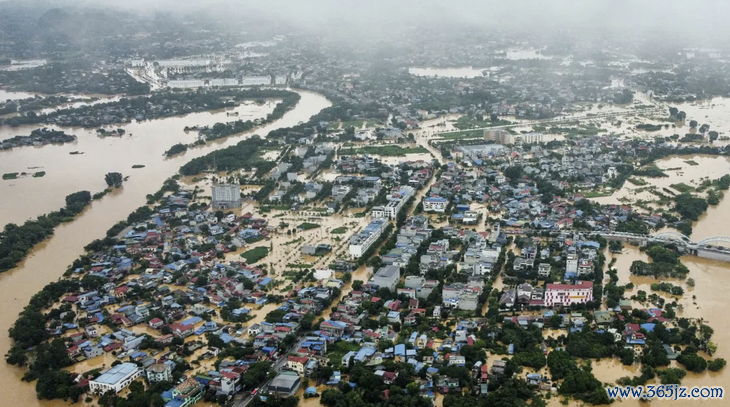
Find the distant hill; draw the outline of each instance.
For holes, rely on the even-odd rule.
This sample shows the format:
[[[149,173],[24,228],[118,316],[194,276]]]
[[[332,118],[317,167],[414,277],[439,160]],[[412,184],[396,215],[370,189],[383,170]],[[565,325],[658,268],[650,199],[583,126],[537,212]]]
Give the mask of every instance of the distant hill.
[[[51,36],[57,39],[62,38],[70,42],[75,42],[88,40],[96,38],[116,35],[122,33],[122,24],[117,18],[110,14],[98,11],[84,11],[66,10],[58,8],[53,8],[44,13],[37,21],[38,34],[42,36]]]

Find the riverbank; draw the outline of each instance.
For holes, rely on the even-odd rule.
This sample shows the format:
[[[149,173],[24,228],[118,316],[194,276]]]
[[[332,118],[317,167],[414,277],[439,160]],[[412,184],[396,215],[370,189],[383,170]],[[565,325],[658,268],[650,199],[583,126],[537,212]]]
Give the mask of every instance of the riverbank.
[[[142,170],[144,177],[130,177],[123,188],[115,189],[73,221],[57,227],[52,237],[36,246],[25,260],[14,269],[0,275],[0,294],[0,305],[4,312],[0,314],[0,327],[7,329],[14,323],[19,313],[27,304],[32,295],[40,291],[46,284],[59,278],[70,264],[84,252],[83,247],[95,239],[104,237],[107,230],[115,223],[145,203],[147,194],[156,191],[166,178],[174,174],[183,163],[194,156],[202,156],[213,150],[236,144],[247,133],[240,136],[211,143],[204,148],[191,151],[179,158],[161,161],[158,155]],[[25,371],[7,364],[0,364],[0,390],[13,395],[13,404],[35,407],[60,407],[69,404],[61,400],[43,401],[36,399],[35,384],[20,381]],[[330,105],[329,101],[321,95],[306,91],[297,91],[302,97],[296,108],[286,114],[279,120],[255,131],[261,134],[280,128],[294,126],[311,117]],[[0,335],[0,349],[10,349],[10,338],[6,335]],[[103,169],[94,174],[99,183],[103,183]],[[176,120],[176,126],[182,134],[183,125]],[[89,148],[84,148],[87,153],[80,157],[89,156]],[[169,143],[155,143],[166,147]],[[0,211],[2,215],[8,212]]]
[[[141,197],[156,191],[165,179],[172,175],[184,164],[194,158],[203,156],[212,151],[236,144],[239,140],[255,133],[263,135],[273,130],[298,125],[330,104],[322,95],[306,91],[296,91],[302,96],[299,104],[280,119],[268,125],[260,126],[242,134],[216,140],[169,159],[162,159],[163,153],[176,143],[191,143],[197,140],[197,133],[183,131],[184,126],[205,125],[238,120],[244,118],[261,118],[272,112],[276,102],[268,102],[263,105],[249,104],[222,111],[195,113],[184,116],[130,124],[120,127],[125,130],[125,136],[100,138],[93,129],[72,129],[78,139],[74,144],[48,145],[41,148],[30,148],[7,151],[0,151],[0,173],[8,173],[32,166],[42,166],[48,174],[42,178],[15,181],[13,186],[8,183],[0,183],[0,226],[12,222],[18,223],[56,209],[63,205],[63,197],[79,189],[95,191],[105,188],[103,174],[110,172],[125,172],[133,165],[143,162],[147,167],[135,171],[123,188],[126,192],[138,187],[142,188]],[[13,129],[6,127],[0,128],[0,140],[22,132],[30,133],[35,127],[23,126]],[[226,112],[239,112],[239,117],[227,117]],[[85,154],[70,154],[81,150]],[[52,125],[52,129],[65,130]]]

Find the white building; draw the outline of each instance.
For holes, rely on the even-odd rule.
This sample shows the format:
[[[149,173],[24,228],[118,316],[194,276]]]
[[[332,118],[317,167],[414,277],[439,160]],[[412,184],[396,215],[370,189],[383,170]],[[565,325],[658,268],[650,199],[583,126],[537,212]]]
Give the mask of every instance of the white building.
[[[448,201],[447,199],[440,197],[426,197],[423,202],[423,210],[426,212],[437,212],[441,213],[445,212],[445,209],[447,205]]]
[[[415,188],[408,186],[401,186],[398,190],[387,196],[388,203],[384,206],[377,206],[372,209],[372,218],[383,218],[396,219],[397,216],[401,209],[405,204],[415,193]]]
[[[221,209],[240,208],[242,203],[240,192],[240,186],[233,184],[219,184],[212,186],[212,207],[215,209]]]
[[[546,307],[561,306],[569,306],[572,304],[585,303],[593,300],[593,283],[590,281],[578,281],[576,285],[568,284],[547,284],[544,297],[544,304]]]
[[[349,253],[352,258],[356,259],[361,257],[383,233],[387,226],[388,222],[384,219],[375,219],[363,229],[363,231],[355,235],[350,238]]]
[[[540,263],[538,266],[538,277],[542,278],[546,278],[550,277],[551,269],[551,267],[549,263]]]
[[[203,87],[206,83],[202,80],[171,80],[167,82],[167,86],[171,88],[196,88]]]
[[[243,86],[267,86],[271,85],[271,76],[254,76],[252,77],[242,77],[240,83]]]
[[[128,386],[137,378],[142,374],[142,370],[135,364],[131,363],[122,363],[115,366],[97,378],[89,382],[90,390],[91,394],[101,395],[109,391],[117,393]]]
[[[211,86],[216,86],[220,87],[229,86],[237,86],[239,85],[239,81],[235,78],[220,78],[216,79],[211,79],[208,81],[208,85]]]
[[[172,369],[170,365],[165,363],[157,363],[150,366],[146,369],[146,375],[149,382],[154,383],[165,381],[172,382]]]
[[[380,268],[375,275],[371,278],[370,283],[376,285],[380,288],[387,288],[391,290],[391,291],[395,291],[397,285],[400,280],[400,268],[397,266],[391,265],[384,267]]]
[[[274,85],[286,85],[287,81],[287,77],[284,75],[276,75],[274,79]]]

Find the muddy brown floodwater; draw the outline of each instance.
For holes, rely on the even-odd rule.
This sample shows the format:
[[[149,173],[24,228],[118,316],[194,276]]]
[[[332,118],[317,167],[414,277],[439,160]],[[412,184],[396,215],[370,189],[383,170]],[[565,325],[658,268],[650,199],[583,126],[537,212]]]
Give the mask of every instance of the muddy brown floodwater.
[[[94,193],[102,191],[106,186],[103,176],[108,172],[118,172],[130,177],[123,187],[125,196],[136,196],[141,187],[150,194],[158,190],[165,177],[172,175],[186,162],[214,150],[235,144],[243,137],[238,136],[213,141],[202,147],[192,148],[176,157],[165,159],[163,153],[176,143],[192,144],[197,138],[197,132],[182,130],[187,126],[212,125],[218,122],[263,118],[273,110],[278,101],[270,100],[261,105],[248,102],[227,110],[193,113],[185,116],[131,123],[118,127],[125,130],[125,135],[120,137],[98,137],[95,129],[63,128],[66,132],[78,136],[78,141],[61,145],[48,145],[37,147],[22,147],[0,152],[0,173],[46,171],[45,176],[38,178],[28,177],[0,181],[0,226],[10,222],[18,223],[63,207],[65,195],[81,190],[88,190]],[[276,123],[245,133],[264,135],[277,127],[296,125],[300,121],[305,121],[328,104],[325,98],[313,93],[301,92],[302,98],[297,107]],[[0,127],[0,139],[29,133],[38,126],[13,127]],[[135,164],[145,165],[145,168],[131,169]],[[239,113],[238,117],[226,115],[233,111]],[[84,153],[71,155],[72,151]],[[134,189],[132,194],[125,192]]]
[[[104,162],[119,160],[118,155],[145,154],[145,150],[152,150],[145,163],[133,158],[119,164],[118,171],[132,176],[124,187],[95,202],[74,221],[58,227],[52,237],[35,248],[24,262],[14,269],[0,275],[0,348],[4,353],[11,347],[7,332],[31,297],[49,283],[60,278],[67,266],[83,252],[83,247],[94,239],[103,237],[107,229],[144,203],[146,194],[155,192],[166,178],[174,174],[180,166],[191,159],[234,144],[247,135],[255,134],[266,135],[270,130],[296,125],[331,105],[325,97],[314,92],[298,91],[302,97],[298,105],[274,123],[241,135],[211,143],[206,147],[190,150],[180,157],[164,160],[160,154],[176,141],[175,137],[186,137],[182,129],[185,125],[214,123],[225,117],[225,113],[213,115],[206,113],[194,120],[183,118],[173,118],[127,125],[127,134],[132,133],[134,137],[102,141],[101,145],[108,144],[109,148],[101,147],[94,153],[85,146],[86,138],[81,137],[75,150],[86,150],[86,155],[70,157],[88,160],[83,170],[92,172],[91,185],[70,185],[69,193],[85,187],[95,192],[103,188]],[[0,362],[0,392],[6,395],[0,402],[0,407],[31,406],[55,407],[69,404],[60,400],[40,401],[35,398],[35,383],[21,382],[24,370]],[[61,207],[66,191],[30,192],[26,205],[34,205],[30,199],[54,201],[44,209],[28,212],[19,219]],[[8,218],[19,218],[16,214],[7,211],[23,211],[24,207],[6,204],[21,190],[2,189],[0,215],[6,223]],[[58,171],[68,171],[68,177],[86,177],[74,167],[78,164],[72,160],[64,166],[59,166]],[[48,156],[49,161],[35,165],[53,166],[52,158],[65,163],[69,155],[65,150]],[[0,161],[3,169],[16,153],[25,154],[22,148],[4,153]],[[139,172],[130,168],[134,163],[147,165]],[[92,134],[87,145],[96,145],[97,139]],[[43,149],[55,147],[47,146],[40,149],[25,148],[43,154]],[[264,114],[274,108],[272,104],[267,111],[265,107],[259,113]],[[192,140],[193,135],[181,141]],[[39,181],[43,178],[22,181]],[[157,141],[158,137],[166,141]]]

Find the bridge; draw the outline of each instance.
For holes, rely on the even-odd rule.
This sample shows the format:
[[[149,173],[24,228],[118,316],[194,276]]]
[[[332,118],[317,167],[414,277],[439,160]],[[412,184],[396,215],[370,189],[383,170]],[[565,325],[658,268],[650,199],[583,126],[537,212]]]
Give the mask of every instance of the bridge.
[[[648,235],[609,231],[594,231],[589,233],[599,235],[609,240],[616,240],[636,242],[643,244],[650,243],[673,244],[688,254],[711,259],[726,261],[730,262],[730,247],[720,246],[724,244],[730,246],[730,236],[715,236],[706,238],[696,242],[689,237],[681,233],[669,231]]]

